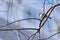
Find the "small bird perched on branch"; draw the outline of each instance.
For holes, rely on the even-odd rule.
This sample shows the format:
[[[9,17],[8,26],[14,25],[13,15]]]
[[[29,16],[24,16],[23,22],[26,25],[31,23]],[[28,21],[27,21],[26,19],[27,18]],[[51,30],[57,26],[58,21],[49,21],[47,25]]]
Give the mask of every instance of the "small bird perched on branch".
[[[51,19],[51,17],[49,17],[47,15],[41,13],[39,15],[42,19],[43,17],[45,18],[48,17],[49,19]],[[45,17],[44,16],[45,16]]]

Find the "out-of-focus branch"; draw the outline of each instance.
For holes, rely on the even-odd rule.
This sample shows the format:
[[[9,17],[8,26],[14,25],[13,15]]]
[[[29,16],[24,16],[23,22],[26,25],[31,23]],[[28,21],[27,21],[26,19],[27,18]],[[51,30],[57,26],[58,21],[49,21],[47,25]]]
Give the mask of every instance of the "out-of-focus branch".
[[[45,13],[45,6],[46,0],[44,0],[43,5],[43,13]]]
[[[5,27],[14,23],[26,20],[36,20],[40,21],[40,19],[36,18],[25,18],[27,19],[23,19],[19,20],[9,23],[6,25],[0,27],[0,28]]]
[[[22,2],[22,0],[17,0],[17,1],[20,5]]]
[[[33,35],[33,39],[35,36],[38,32],[39,31],[36,32],[31,35],[30,34],[30,38],[29,36],[27,40],[31,40],[30,39]]]
[[[0,7],[4,2],[4,0],[1,1],[1,0],[0,1],[1,3],[0,2]]]
[[[18,40],[21,40],[21,37],[19,35],[19,31],[18,30],[14,30],[14,31],[16,34]]]
[[[51,4],[53,3],[49,2],[51,0],[47,0],[48,3]],[[53,1],[54,0],[52,0],[52,1]]]
[[[39,40],[45,40],[49,39],[54,36],[60,33],[60,32],[58,32],[52,35],[47,38],[41,39]]]
[[[24,33],[19,30],[18,30],[20,33],[28,37],[30,37],[28,35]]]

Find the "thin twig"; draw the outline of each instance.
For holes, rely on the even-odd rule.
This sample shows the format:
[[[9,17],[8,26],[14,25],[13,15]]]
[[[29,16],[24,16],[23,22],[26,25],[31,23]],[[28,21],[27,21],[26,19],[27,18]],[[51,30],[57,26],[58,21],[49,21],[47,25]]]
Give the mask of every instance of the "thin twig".
[[[46,0],[44,0],[43,7],[43,13],[45,13],[45,6]]]
[[[47,0],[48,3],[51,4],[53,3],[49,2],[51,0]]]
[[[45,40],[49,39],[54,36],[60,33],[60,32],[58,32],[52,35],[47,38],[42,39],[40,40]]]
[[[33,35],[34,36],[30,39],[33,40],[36,35],[37,34]]]
[[[21,40],[21,37],[19,37],[19,31],[17,30],[13,31],[15,32],[18,40]]]
[[[23,19],[19,20],[9,23],[6,25],[0,27],[1,29],[1,27],[5,27],[12,24],[16,22],[27,20],[36,20],[40,21],[40,19],[36,18],[25,18],[27,19]]]
[[[28,37],[28,35],[18,30],[20,33]]]
[[[42,19],[41,21],[40,19],[40,22],[39,27],[40,27],[45,17],[45,15],[47,15],[49,11],[54,7],[52,5],[52,7],[48,9],[48,10]]]
[[[31,35],[30,36],[30,37],[29,36],[27,40],[30,40],[31,37],[35,35],[39,32],[38,31],[36,32]]]
[[[0,31],[8,31],[19,30],[39,30],[36,28],[17,28],[16,29],[12,28],[6,29],[2,28],[4,29],[0,28]]]

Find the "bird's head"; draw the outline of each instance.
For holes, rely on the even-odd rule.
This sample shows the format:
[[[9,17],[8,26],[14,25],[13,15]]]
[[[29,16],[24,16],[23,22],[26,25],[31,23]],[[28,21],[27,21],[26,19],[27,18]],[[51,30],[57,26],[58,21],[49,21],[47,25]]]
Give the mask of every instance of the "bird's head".
[[[39,16],[42,17],[42,13],[39,13]]]

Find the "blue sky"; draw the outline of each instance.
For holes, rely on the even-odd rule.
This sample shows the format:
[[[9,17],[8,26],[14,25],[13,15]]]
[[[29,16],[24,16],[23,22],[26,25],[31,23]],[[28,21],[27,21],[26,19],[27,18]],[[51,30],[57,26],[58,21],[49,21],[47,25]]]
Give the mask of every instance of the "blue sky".
[[[43,10],[43,2],[44,0],[22,0],[21,4],[20,3],[17,3],[17,0],[13,0],[13,4],[10,3],[11,4],[9,8],[10,8],[8,13],[8,21],[9,21],[9,23],[15,21],[15,20],[20,20],[20,19],[29,18],[31,17],[31,18],[34,17],[34,18],[39,18],[40,20],[39,13],[43,13],[42,9]],[[51,36],[53,34],[58,31],[53,32],[51,31],[51,33],[49,32],[49,28],[50,30],[57,30],[57,24],[60,24],[60,23],[58,23],[59,21],[57,21],[57,24],[56,24],[56,22],[55,23],[54,16],[54,15],[57,20],[60,20],[59,16],[60,17],[60,14],[59,14],[60,13],[60,7],[57,7],[56,9],[54,9],[54,11],[52,12],[51,17],[53,18],[51,20],[49,18],[48,21],[46,23],[43,28],[41,29],[41,33],[44,36],[44,38]],[[38,28],[39,25],[39,21],[36,21],[36,20],[34,21],[34,20],[31,20],[31,21],[22,21],[22,22],[14,23],[15,24],[9,25],[9,28],[10,26],[13,26],[14,29],[14,25],[16,27],[16,26],[23,26],[18,28]],[[7,12],[0,12],[0,18],[1,18],[1,21],[0,22],[3,21],[0,25],[0,26],[5,25],[5,23],[7,23]],[[9,3],[9,0],[4,0],[3,4],[2,5],[0,5],[0,11],[8,11],[8,8],[7,8]],[[46,5],[45,6],[47,7],[45,8],[45,13],[52,5],[48,3],[46,0]],[[8,40],[9,39],[9,37],[12,37],[8,34],[11,33],[12,35],[14,35],[14,32],[8,32],[6,37],[5,40]],[[60,37],[57,35],[48,40],[52,40],[52,39],[57,40]],[[4,40],[3,37],[4,35],[2,35],[0,36],[2,39],[0,39],[0,40]],[[16,38],[16,35],[13,37],[14,40],[17,40],[17,39],[14,39],[14,38]],[[56,4],[56,0],[54,0],[54,4]],[[60,0],[58,0],[58,3],[60,2]],[[52,0],[49,0],[50,3]],[[30,12],[30,15],[27,13]],[[12,5],[12,9],[11,9],[11,5]],[[5,32],[1,32],[1,34]],[[8,38],[7,36],[9,36]],[[45,36],[47,36],[45,37]],[[5,33],[6,34],[6,33]],[[22,38],[23,39],[23,38]],[[10,40],[11,40],[11,39]]]

